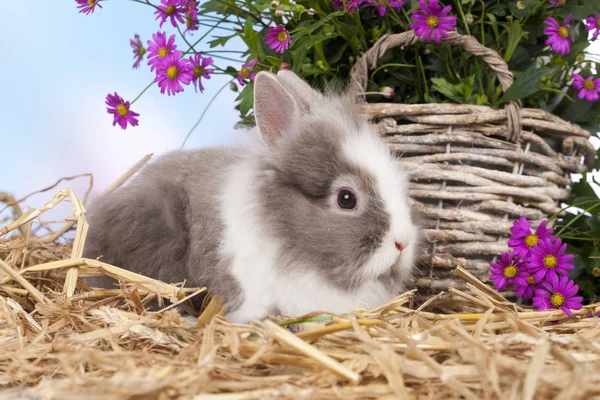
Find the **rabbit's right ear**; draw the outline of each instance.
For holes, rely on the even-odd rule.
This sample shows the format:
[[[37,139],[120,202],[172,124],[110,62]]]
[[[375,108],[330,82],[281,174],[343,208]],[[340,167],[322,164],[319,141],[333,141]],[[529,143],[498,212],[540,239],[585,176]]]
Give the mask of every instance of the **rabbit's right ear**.
[[[254,82],[254,110],[257,125],[261,135],[266,141],[272,144],[276,142],[280,137],[291,130],[293,122],[298,112],[294,101],[277,79],[275,75],[269,72],[261,71],[256,76]]]
[[[322,95],[311,87],[311,86],[293,72],[288,70],[280,70],[277,74],[277,79],[283,86],[288,93],[289,93],[296,104],[297,111],[301,114],[309,114],[312,106],[313,108],[322,99]]]

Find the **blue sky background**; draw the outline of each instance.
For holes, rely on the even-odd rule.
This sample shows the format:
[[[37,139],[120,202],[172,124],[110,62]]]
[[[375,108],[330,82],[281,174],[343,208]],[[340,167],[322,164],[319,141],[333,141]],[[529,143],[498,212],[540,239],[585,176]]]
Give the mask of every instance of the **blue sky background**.
[[[159,154],[178,148],[212,96],[230,78],[216,75],[205,82],[206,94],[198,94],[190,86],[182,93],[170,97],[160,94],[157,86],[153,86],[131,108],[140,114],[140,126],[124,130],[112,126],[112,116],[106,113],[105,96],[115,91],[128,100],[133,100],[154,77],[144,62],[139,70],[132,70],[133,56],[128,40],[137,32],[145,43],[159,28],[151,7],[125,0],[102,1],[103,8],[89,15],[80,14],[73,0],[49,1],[19,0],[10,2],[4,0],[0,14],[0,47],[2,51],[1,73],[4,91],[0,97],[0,137],[3,151],[0,160],[0,191],[8,191],[19,197],[48,186],[61,177],[87,173],[94,174],[94,193],[102,191],[147,153]],[[216,145],[243,138],[243,132],[233,129],[239,113],[233,108],[236,94],[227,89],[222,92],[188,142],[186,148]],[[85,178],[63,184],[47,193],[32,197],[26,204],[37,208],[60,188],[71,187],[82,198],[89,184]],[[69,206],[65,205],[50,215],[63,219]],[[176,33],[167,22],[161,30]],[[241,46],[232,42],[228,49],[241,50]],[[202,27],[192,38],[197,38],[208,28]],[[594,53],[599,54],[600,42],[592,46]],[[178,38],[179,49],[186,45]],[[219,61],[221,66],[235,63]]]
[[[161,95],[156,85],[149,89],[131,108],[140,114],[140,126],[124,130],[112,126],[112,116],[106,113],[105,97],[116,90],[125,100],[133,100],[155,76],[143,62],[138,70],[132,70],[133,54],[128,40],[137,32],[145,44],[159,28],[151,7],[125,0],[106,1],[91,15],[80,14],[73,0],[49,1],[21,0],[3,3],[0,13],[0,46],[3,54],[0,68],[3,84],[3,94],[0,98],[0,134],[3,151],[0,163],[0,191],[8,191],[19,197],[52,184],[60,177],[92,172],[94,176],[94,192],[102,191],[147,153],[159,154],[179,147],[188,131],[194,124],[210,99],[230,77],[214,76],[205,83],[205,94],[196,93],[191,86],[174,96]],[[189,139],[186,148],[220,144],[236,138],[243,133],[233,129],[238,113],[234,108],[235,93],[226,88],[213,104],[202,122]],[[87,187],[87,180],[81,179],[59,187],[72,187],[82,197]],[[30,206],[39,207],[56,189],[27,201]],[[176,34],[174,27],[166,22],[161,30]],[[191,38],[198,38],[206,28],[202,27]],[[242,64],[220,61],[221,66]],[[178,37],[178,49],[186,45]]]

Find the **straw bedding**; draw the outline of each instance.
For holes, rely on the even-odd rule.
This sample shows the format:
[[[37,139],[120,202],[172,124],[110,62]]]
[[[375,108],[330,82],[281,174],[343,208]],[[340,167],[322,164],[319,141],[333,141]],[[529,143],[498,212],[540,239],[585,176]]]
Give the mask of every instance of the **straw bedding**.
[[[87,228],[84,203],[68,189],[58,191],[43,207],[23,212],[20,201],[0,192],[0,199],[15,217],[0,222],[0,284],[0,397],[8,399],[207,399],[390,399],[394,398],[579,399],[600,398],[600,319],[600,303],[585,307],[569,319],[561,312],[537,312],[512,304],[460,267],[452,272],[467,285],[464,291],[452,289],[417,306],[413,290],[374,310],[357,311],[354,315],[334,316],[317,312],[304,318],[308,323],[277,317],[250,325],[234,325],[222,317],[223,311],[216,299],[208,301],[196,322],[181,317],[175,305],[184,306],[189,298],[205,290],[161,283],[98,261],[81,258]],[[58,230],[39,220],[41,214],[68,199],[74,212]],[[120,288],[95,291],[79,278],[105,273],[122,281]],[[153,313],[145,309],[148,302],[155,299],[164,301],[163,308]],[[122,184],[144,161],[108,190]],[[289,330],[284,327],[291,322],[300,329]],[[460,297],[461,310],[452,308]]]

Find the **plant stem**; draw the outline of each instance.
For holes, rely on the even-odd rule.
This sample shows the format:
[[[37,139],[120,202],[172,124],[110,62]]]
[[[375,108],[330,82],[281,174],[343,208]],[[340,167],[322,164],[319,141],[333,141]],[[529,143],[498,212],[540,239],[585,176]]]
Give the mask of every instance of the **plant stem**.
[[[467,23],[465,15],[463,10],[462,7],[461,1],[460,0],[455,3],[458,5],[458,9],[462,20],[464,25],[465,31],[467,35],[471,35],[469,27]]]
[[[187,134],[180,148],[183,149],[187,141],[195,129],[200,123],[203,119],[207,111],[210,107],[214,101],[223,90],[233,82],[233,80],[229,81],[219,89],[211,99],[207,105],[204,109],[200,117]]]
[[[132,105],[156,82],[152,81],[151,83],[147,85],[137,97],[132,101],[131,101],[130,105]]]

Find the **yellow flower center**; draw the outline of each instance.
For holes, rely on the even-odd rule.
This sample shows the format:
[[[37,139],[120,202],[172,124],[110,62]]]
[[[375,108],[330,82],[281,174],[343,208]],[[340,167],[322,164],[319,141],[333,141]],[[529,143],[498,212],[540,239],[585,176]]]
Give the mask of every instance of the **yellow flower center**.
[[[521,1],[517,1],[516,5],[517,9],[521,10],[525,9],[525,4]]]
[[[545,255],[543,259],[543,266],[549,269],[553,269],[557,267],[558,263],[557,257],[553,255]]]
[[[439,24],[439,18],[436,16],[429,16],[427,19],[426,24],[431,28],[436,28]]]
[[[533,234],[530,234],[525,237],[524,242],[527,247],[532,248],[539,243],[539,238],[537,235]]]
[[[587,79],[583,81],[583,87],[588,90],[592,90],[595,89],[595,85],[594,81],[590,79]]]
[[[88,0],[88,5],[91,7],[95,7],[95,4],[96,6],[95,0]]]
[[[282,31],[278,33],[277,38],[279,41],[284,42],[287,40],[287,33],[286,31]]]
[[[196,21],[191,18],[187,17],[186,18],[186,26],[187,28],[191,28],[194,24]]]
[[[566,300],[564,296],[562,294],[558,293],[553,293],[550,299],[551,304],[555,307],[560,307],[564,304]]]
[[[248,68],[247,67],[243,67],[240,72],[240,76],[245,79],[249,78],[250,74],[250,72]]]
[[[509,278],[513,278],[517,275],[518,271],[518,270],[514,265],[510,265],[506,267],[505,266],[503,273],[504,277]]]
[[[195,78],[201,77],[205,72],[205,68],[199,65],[194,67],[194,74]]]
[[[558,27],[558,34],[560,38],[564,39],[568,37],[569,36],[569,32],[568,28],[564,27],[560,27],[559,29]]]
[[[166,74],[167,78],[172,79],[178,78],[177,77],[179,73],[179,70],[176,65],[175,67],[174,65],[169,67],[168,66]]]
[[[118,114],[123,117],[127,115],[128,113],[128,109],[123,104],[119,104],[116,109]]]
[[[595,22],[596,28],[600,29],[600,17],[596,19]]]
[[[536,281],[535,281],[533,276],[529,276],[526,278],[529,285],[535,285],[536,283]]]
[[[167,55],[168,51],[169,50],[165,47],[160,47],[157,53],[159,58],[162,58]]]
[[[167,15],[171,15],[172,14],[176,11],[176,7],[173,5],[168,5],[165,10],[165,12]]]

